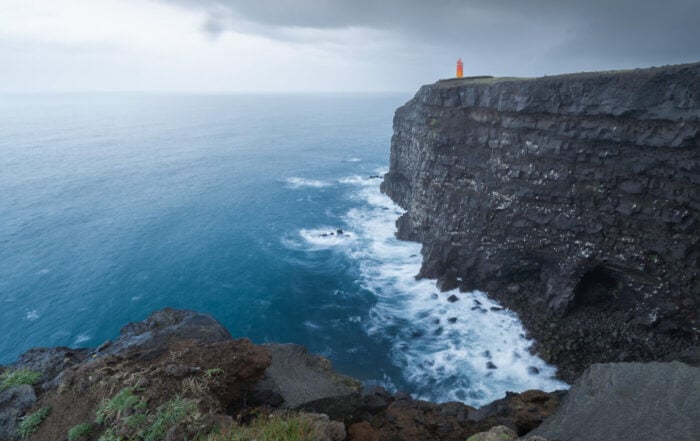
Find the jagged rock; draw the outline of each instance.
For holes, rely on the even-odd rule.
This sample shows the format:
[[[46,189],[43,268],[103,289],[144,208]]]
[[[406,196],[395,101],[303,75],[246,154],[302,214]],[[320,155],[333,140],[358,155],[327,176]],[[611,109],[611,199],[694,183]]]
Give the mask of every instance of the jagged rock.
[[[508,392],[505,398],[490,403],[470,413],[469,420],[483,423],[488,421],[504,425],[514,430],[520,435],[524,435],[537,427],[557,409],[562,398],[567,392],[563,391],[548,393],[537,390],[530,390],[519,394]]]
[[[13,441],[19,438],[16,433],[18,428],[19,418],[23,415],[33,406],[36,401],[36,396],[32,386],[26,385],[19,385],[0,392],[0,440],[7,441]]]
[[[454,79],[422,87],[415,97],[395,112],[390,168],[380,188],[407,211],[397,220],[398,238],[422,242],[423,263],[419,277],[437,278],[440,288],[481,289],[517,313],[547,359],[558,366],[562,378],[571,381],[593,362],[626,360],[663,360],[689,347],[700,345],[700,277],[697,270],[700,257],[700,80],[700,63],[623,72],[578,74],[531,79]]]
[[[122,328],[119,337],[97,355],[123,354],[129,351],[138,351],[142,353],[142,357],[146,358],[150,357],[155,358],[168,348],[170,342],[176,340],[196,340],[202,343],[212,343],[225,341],[233,339],[230,334],[213,316],[194,311],[166,308],[155,312],[143,321],[128,324]]]
[[[366,421],[362,421],[362,422],[351,425],[348,430],[349,441],[380,441],[380,436],[378,432]]]
[[[20,356],[17,361],[11,365],[11,369],[28,369],[42,374],[37,385],[40,389],[44,390],[56,386],[56,379],[61,372],[68,368],[84,361],[88,357],[89,349],[73,349],[65,347],[56,347],[54,348],[34,348],[27,351]]]
[[[272,357],[272,362],[265,372],[265,378],[257,385],[252,398],[256,402],[266,403],[289,408],[296,408],[310,402],[330,397],[347,395],[362,390],[362,384],[357,380],[335,373],[331,368],[330,361],[317,355],[309,353],[305,347],[294,344],[269,344],[264,346],[270,353]]]
[[[471,436],[466,441],[512,441],[517,438],[517,434],[512,430],[507,427],[503,426],[496,426],[485,432],[481,432]]]
[[[679,362],[663,363],[623,363],[595,364],[586,370],[564,398],[559,408],[543,424],[528,435],[536,435],[555,440],[578,441],[597,441],[603,439],[622,441],[637,441],[643,439],[659,441],[695,441],[700,439],[700,369]]]
[[[505,425],[517,433],[524,434],[534,428],[556,408],[562,392],[546,393],[539,391],[527,391],[522,394],[508,393],[506,397],[488,406],[478,409],[456,402],[437,404],[413,399],[407,395],[398,393],[391,396],[381,388],[365,395],[356,394],[319,400],[301,407],[306,411],[327,413],[332,419],[343,420],[349,428],[350,440],[387,440],[464,441],[467,437],[499,425]]]

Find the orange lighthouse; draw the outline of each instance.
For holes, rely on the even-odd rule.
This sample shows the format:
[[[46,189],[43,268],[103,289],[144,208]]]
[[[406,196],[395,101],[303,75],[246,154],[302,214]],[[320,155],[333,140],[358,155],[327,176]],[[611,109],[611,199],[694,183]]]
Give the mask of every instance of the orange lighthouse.
[[[463,63],[460,57],[457,61],[456,70],[456,77],[459,78],[463,78]]]

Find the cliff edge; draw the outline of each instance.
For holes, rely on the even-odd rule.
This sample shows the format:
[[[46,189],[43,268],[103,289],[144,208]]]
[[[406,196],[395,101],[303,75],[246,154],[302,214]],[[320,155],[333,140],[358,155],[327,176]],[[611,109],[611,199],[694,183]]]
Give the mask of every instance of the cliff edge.
[[[700,63],[626,71],[576,74],[529,79],[483,77],[440,81],[424,87],[395,113],[390,166],[381,189],[407,211],[397,222],[399,238],[423,242],[423,261],[420,277],[437,278],[442,289],[482,290],[518,313],[532,336],[537,339],[540,356],[560,367],[561,378],[571,381],[594,362],[662,360],[697,356],[699,337],[700,280],[697,273],[700,260]]]

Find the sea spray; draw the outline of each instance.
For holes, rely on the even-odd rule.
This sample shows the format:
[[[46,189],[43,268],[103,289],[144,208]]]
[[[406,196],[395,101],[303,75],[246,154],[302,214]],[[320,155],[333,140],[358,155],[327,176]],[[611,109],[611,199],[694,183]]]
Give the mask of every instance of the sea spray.
[[[347,255],[359,265],[360,286],[374,294],[376,301],[364,321],[364,329],[372,337],[389,340],[391,349],[390,358],[404,376],[401,382],[411,384],[417,398],[441,402],[455,400],[474,405],[481,405],[502,397],[506,391],[521,391],[529,389],[552,390],[566,388],[566,384],[554,379],[555,369],[528,351],[533,341],[527,339],[517,316],[478,291],[461,293],[457,290],[441,292],[437,289],[435,281],[415,278],[421,266],[420,244],[396,240],[395,235],[395,221],[404,211],[379,191],[378,179],[351,176],[338,181],[349,188],[349,196],[362,202],[359,208],[350,209],[343,217],[347,231],[337,235],[330,226],[300,230],[299,234],[310,250],[334,248]],[[392,385],[398,379],[384,378],[383,384]]]

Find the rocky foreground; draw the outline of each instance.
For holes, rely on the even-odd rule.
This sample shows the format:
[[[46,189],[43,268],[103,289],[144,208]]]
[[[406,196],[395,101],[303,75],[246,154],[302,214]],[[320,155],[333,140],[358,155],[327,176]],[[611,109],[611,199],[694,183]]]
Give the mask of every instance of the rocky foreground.
[[[336,441],[444,440],[465,441],[523,439],[534,440],[648,439],[681,441],[700,439],[700,368],[681,363],[631,364],[594,365],[570,391],[509,393],[502,399],[478,409],[457,402],[438,404],[415,400],[406,395],[378,389],[363,391],[359,381],[333,372],[327,359],[308,353],[302,346],[287,344],[256,345],[245,339],[235,339],[211,316],[190,311],[167,309],[153,313],[146,321],[126,325],[118,338],[95,349],[50,348],[30,350],[5,369],[3,379],[11,372],[34,372],[38,375],[28,384],[0,385],[0,440],[9,441],[23,438],[37,441],[76,440],[235,440],[238,432],[257,419],[280,413],[308,421],[313,431],[306,439]],[[43,411],[43,416],[28,434],[26,424]]]
[[[577,74],[531,79],[485,77],[445,80],[421,88],[415,97],[395,112],[390,168],[381,189],[407,211],[398,221],[398,237],[423,243],[422,277],[437,278],[442,289],[483,290],[519,315],[529,333],[539,342],[538,353],[546,360],[556,364],[563,379],[573,382],[592,362],[678,360],[697,357],[700,328],[700,63],[628,71]]]

